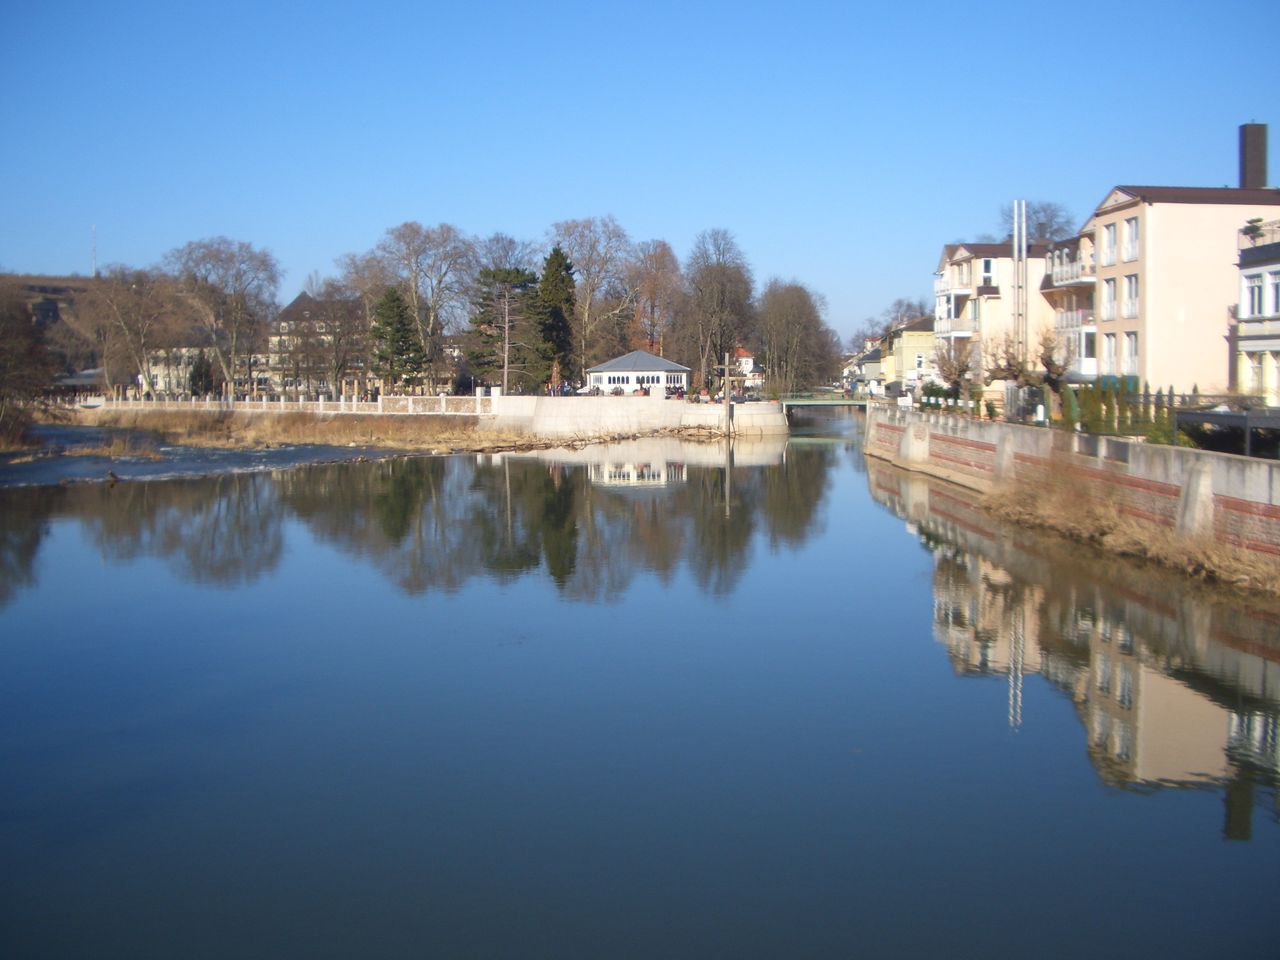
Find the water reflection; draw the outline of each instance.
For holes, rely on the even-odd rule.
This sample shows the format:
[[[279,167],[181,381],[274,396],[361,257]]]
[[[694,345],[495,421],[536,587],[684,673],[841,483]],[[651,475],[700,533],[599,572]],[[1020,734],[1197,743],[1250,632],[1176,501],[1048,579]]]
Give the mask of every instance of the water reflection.
[[[1067,545],[996,525],[982,513],[973,493],[875,462],[869,465],[868,481],[873,497],[905,520],[934,558],[934,632],[959,676],[1001,677],[1008,686],[1007,719],[1012,729],[1034,720],[1023,713],[1023,686],[1029,676],[1040,675],[1070,698],[1081,720],[1090,761],[1106,784],[1127,789],[1214,787],[1225,792],[1224,836],[1248,840],[1255,805],[1280,816],[1276,792],[1280,771],[1280,610],[1260,603],[1228,603],[1186,583],[1128,563],[1080,554]]]
[[[638,441],[566,451],[460,457],[408,458],[186,480],[11,489],[0,493],[0,568],[4,573],[0,605],[9,603],[19,591],[33,586],[39,548],[51,520],[77,521],[102,558],[118,563],[149,557],[164,559],[182,579],[232,586],[250,583],[277,568],[284,552],[283,524],[300,520],[316,539],[374,567],[406,594],[457,590],[477,576],[508,580],[542,570],[566,597],[594,601],[615,601],[642,572],[667,581],[684,566],[704,590],[720,595],[731,590],[747,567],[752,540],[760,533],[772,547],[799,545],[815,533],[836,452],[834,445],[789,448],[784,440],[704,444],[673,440]]]

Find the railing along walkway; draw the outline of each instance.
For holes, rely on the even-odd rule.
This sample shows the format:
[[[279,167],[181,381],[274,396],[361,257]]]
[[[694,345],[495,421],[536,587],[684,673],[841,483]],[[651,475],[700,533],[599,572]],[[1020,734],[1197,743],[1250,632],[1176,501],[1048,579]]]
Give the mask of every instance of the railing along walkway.
[[[160,399],[105,399],[103,409],[113,410],[198,411],[253,412],[282,414],[289,413],[388,415],[462,415],[477,416],[492,413],[492,398],[478,396],[410,396],[390,395],[380,396],[375,402],[343,397],[333,400],[301,401],[284,398],[270,399],[227,400],[220,398]]]

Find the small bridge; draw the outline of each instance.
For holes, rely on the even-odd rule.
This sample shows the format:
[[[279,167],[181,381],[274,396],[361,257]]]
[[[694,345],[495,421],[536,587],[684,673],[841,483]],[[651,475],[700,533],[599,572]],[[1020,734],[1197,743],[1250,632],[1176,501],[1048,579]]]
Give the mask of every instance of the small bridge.
[[[791,408],[802,407],[853,407],[865,410],[868,401],[866,397],[857,398],[849,397],[837,392],[818,392],[793,394],[781,396],[779,400],[785,412]]]

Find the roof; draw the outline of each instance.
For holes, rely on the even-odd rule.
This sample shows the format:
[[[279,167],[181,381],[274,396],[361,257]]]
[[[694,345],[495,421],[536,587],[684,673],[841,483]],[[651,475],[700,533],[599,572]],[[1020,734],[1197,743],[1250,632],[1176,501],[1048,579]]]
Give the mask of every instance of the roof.
[[[900,331],[909,332],[931,332],[934,330],[935,318],[931,315],[925,315],[909,322],[899,328]]]
[[[690,368],[675,363],[644,351],[638,350],[588,369],[586,373],[639,372],[661,371],[666,372],[690,372]]]
[[[1143,202],[1150,203],[1217,204],[1249,204],[1280,205],[1280,189],[1256,189],[1234,188],[1145,186],[1121,185],[1108,192],[1121,191]]]
[[[983,242],[968,243],[964,242],[944,245],[940,265],[978,257],[985,258],[1012,258],[1012,241],[996,243]],[[1037,258],[1045,256],[1051,245],[1044,243],[1028,243],[1027,248],[1027,256]]]

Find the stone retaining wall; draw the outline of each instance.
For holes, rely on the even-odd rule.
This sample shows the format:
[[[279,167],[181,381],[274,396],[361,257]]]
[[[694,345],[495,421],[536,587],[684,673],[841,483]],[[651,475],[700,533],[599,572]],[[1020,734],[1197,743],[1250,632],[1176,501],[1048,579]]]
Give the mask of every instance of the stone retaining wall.
[[[1081,497],[1106,497],[1117,504],[1122,515],[1192,535],[1202,535],[1280,560],[1280,462],[1145,443],[1124,438],[1103,437],[932,413],[920,413],[875,405],[867,412],[866,454],[987,493],[1005,481],[1042,481],[1050,475],[1079,483]]]

